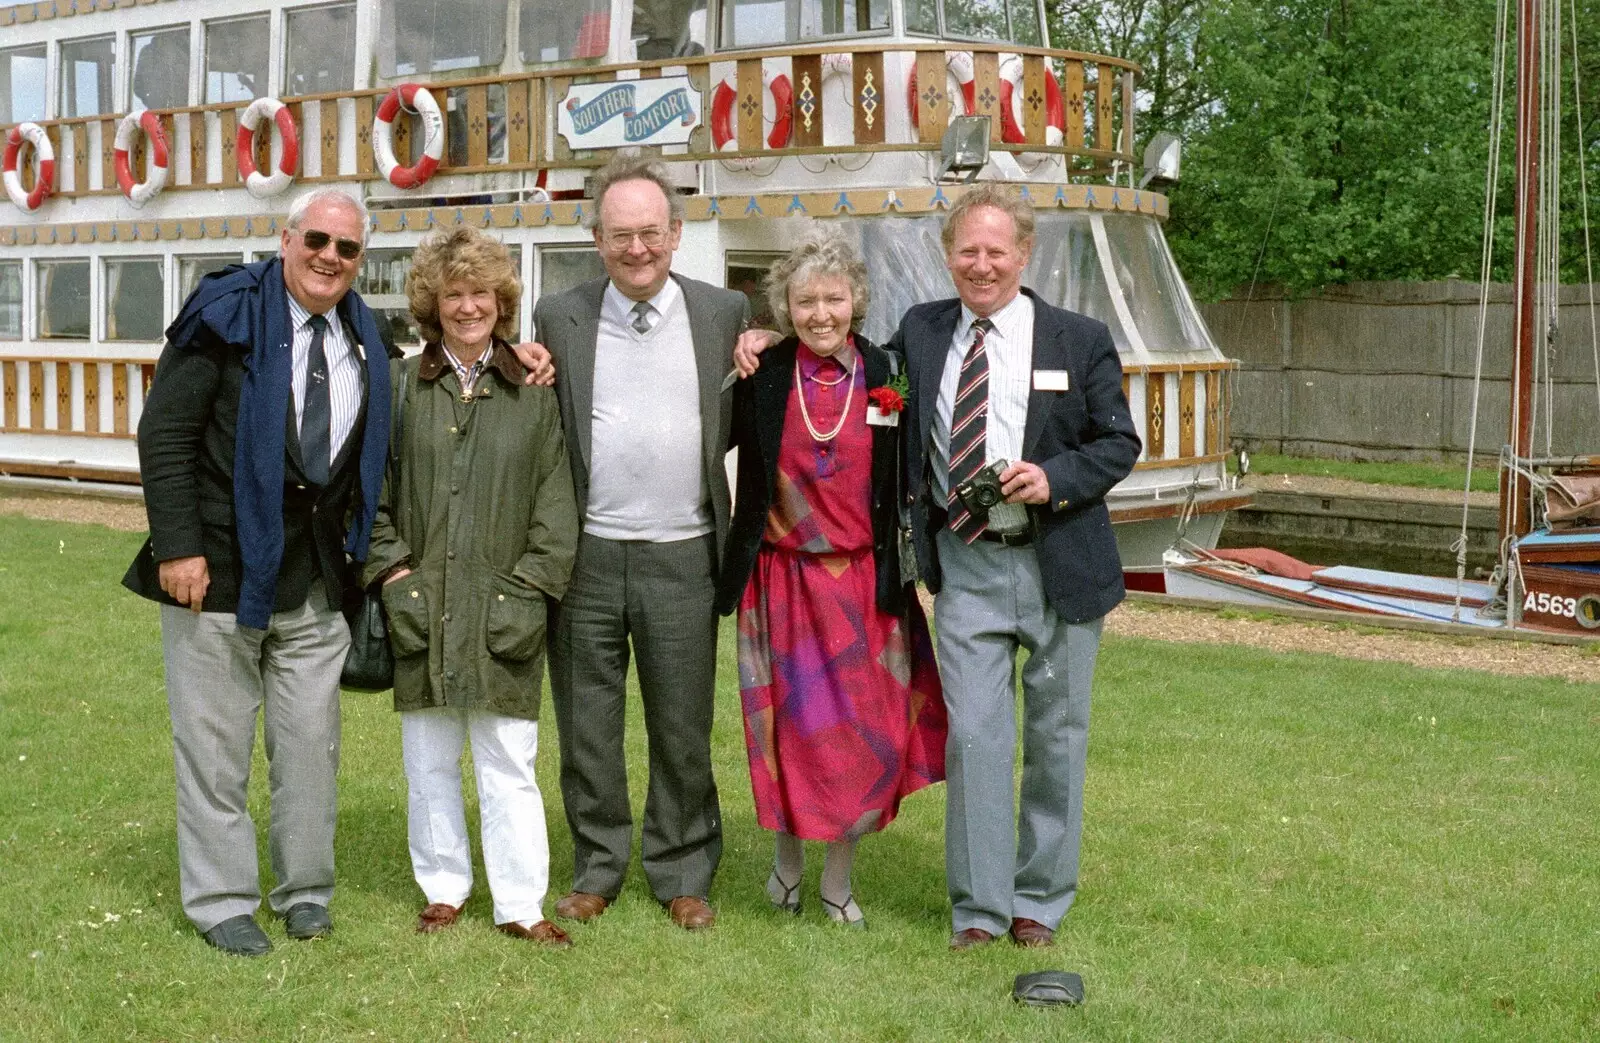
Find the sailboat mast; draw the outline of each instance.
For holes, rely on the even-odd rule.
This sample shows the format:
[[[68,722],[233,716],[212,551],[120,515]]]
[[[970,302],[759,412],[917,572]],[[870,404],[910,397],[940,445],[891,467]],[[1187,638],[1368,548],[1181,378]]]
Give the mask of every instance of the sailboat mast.
[[[1532,397],[1535,350],[1535,306],[1539,193],[1540,83],[1538,54],[1542,0],[1518,0],[1516,88],[1516,209],[1514,312],[1516,337],[1511,380],[1511,402],[1509,442],[1517,459],[1531,456],[1533,405]],[[1505,466],[1500,476],[1499,536],[1502,548],[1508,536],[1520,536],[1529,532],[1530,522],[1525,486],[1511,466]]]

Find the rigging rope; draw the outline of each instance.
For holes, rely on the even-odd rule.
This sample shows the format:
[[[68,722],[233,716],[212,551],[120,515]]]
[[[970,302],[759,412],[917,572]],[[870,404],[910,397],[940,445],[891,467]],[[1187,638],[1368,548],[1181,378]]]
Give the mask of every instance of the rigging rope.
[[[1462,500],[1461,532],[1453,545],[1456,555],[1456,595],[1454,605],[1454,618],[1459,623],[1467,558],[1471,483],[1477,439],[1480,395],[1483,371],[1498,192],[1498,183],[1502,141],[1508,33],[1508,0],[1499,0],[1496,18],[1484,214],[1478,316],[1467,450],[1467,471]]]
[[[1596,418],[1600,421],[1600,323],[1597,323],[1594,274],[1592,258],[1593,253],[1590,234],[1587,182],[1587,148],[1582,146],[1582,137],[1578,153],[1578,162],[1588,304],[1591,332],[1591,348],[1597,409]],[[1568,0],[1571,5],[1570,25],[1572,37],[1574,96],[1576,124],[1581,130],[1586,126],[1582,113],[1580,82],[1580,65],[1578,53],[1577,18],[1575,0]]]

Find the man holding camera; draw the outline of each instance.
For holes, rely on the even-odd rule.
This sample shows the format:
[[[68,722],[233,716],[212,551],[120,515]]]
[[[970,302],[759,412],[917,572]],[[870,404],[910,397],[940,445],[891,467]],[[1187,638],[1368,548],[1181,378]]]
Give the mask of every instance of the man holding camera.
[[[1076,893],[1091,683],[1103,616],[1124,597],[1121,565],[1103,496],[1132,470],[1141,446],[1122,387],[1120,362],[1106,325],[1050,305],[1020,285],[1033,243],[1033,206],[1008,185],[982,184],[966,192],[952,208],[941,236],[959,298],[909,308],[889,346],[905,355],[910,388],[907,406],[907,494],[919,567],[935,602],[936,650],[951,724],[947,754],[947,885],[953,907],[953,950],[981,946],[1008,932],[1019,946],[1047,946]],[[1015,807],[1013,777],[1016,737],[1014,668],[1019,646],[1030,653],[1023,667],[1023,769],[1020,816]]]

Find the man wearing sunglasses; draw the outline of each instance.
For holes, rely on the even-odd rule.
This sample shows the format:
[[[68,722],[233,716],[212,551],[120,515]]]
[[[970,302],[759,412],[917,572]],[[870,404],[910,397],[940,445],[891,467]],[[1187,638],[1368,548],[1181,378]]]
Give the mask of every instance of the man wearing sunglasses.
[[[352,577],[346,555],[364,560],[387,457],[390,400],[388,358],[371,313],[351,287],[359,269],[368,222],[363,203],[334,189],[320,189],[298,199],[287,217],[279,257],[228,268],[203,280],[174,320],[139,422],[139,453],[151,535],[123,580],[126,587],[161,604],[162,640],[176,764],[178,846],[183,910],[209,943],[233,955],[264,955],[272,945],[253,915],[261,902],[255,828],[245,803],[257,717],[262,714],[270,780],[269,850],[276,886],[267,899],[289,938],[312,939],[329,934],[340,732],[339,681],[350,638],[340,607]]]

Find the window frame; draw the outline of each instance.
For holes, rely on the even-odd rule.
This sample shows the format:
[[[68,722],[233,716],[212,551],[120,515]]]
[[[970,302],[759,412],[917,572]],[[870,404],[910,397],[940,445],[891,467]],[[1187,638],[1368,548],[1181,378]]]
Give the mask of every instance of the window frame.
[[[347,7],[351,13],[353,46],[359,48],[360,32],[360,4],[355,0],[333,0],[333,2],[313,3],[282,7],[279,12],[279,21],[282,59],[277,69],[269,69],[269,77],[275,77],[275,98],[287,91],[291,78],[290,65],[291,40],[290,29],[291,21],[296,15]],[[359,89],[362,81],[361,71],[352,66],[350,86],[339,90],[346,91]]]
[[[33,340],[92,342],[95,338],[96,258],[90,255],[72,257],[54,258],[35,258],[32,263],[36,290],[34,295]],[[87,275],[85,332],[81,335],[48,333],[47,328],[52,325],[47,320],[45,312],[49,304],[46,271],[66,265],[83,265]]]
[[[726,25],[724,20],[736,5],[730,0],[722,0],[714,5],[716,16],[714,53],[735,53],[743,51],[788,47],[802,46],[811,41],[839,41],[877,38],[894,35],[897,31],[896,22],[903,19],[903,8],[891,2],[888,9],[889,18],[885,27],[851,32],[808,36],[800,40],[765,43],[737,44],[723,38]],[[941,21],[943,16],[943,0],[936,0]],[[896,10],[902,11],[898,17]]]
[[[17,327],[14,334],[0,326],[0,336],[18,341],[26,340],[28,331],[28,266],[23,258],[2,258],[0,262],[0,271],[15,269],[17,273]]]
[[[184,81],[183,96],[176,108],[194,106],[196,95],[195,70],[197,50],[196,45],[196,24],[192,21],[158,26],[129,29],[123,34],[122,47],[126,72],[121,84],[123,105],[128,111],[135,107],[133,79],[137,66],[134,50],[135,37],[146,36],[152,37],[164,33],[183,33],[185,37],[186,59],[183,73]],[[200,34],[200,50],[203,52],[204,39],[203,28]],[[169,106],[152,106],[156,108],[166,108]],[[203,66],[203,53],[199,59]]]
[[[272,48],[270,42],[275,23],[274,10],[267,10],[200,20],[200,75],[199,98],[202,105],[245,103],[263,97],[276,97],[275,71],[271,60]],[[211,98],[209,94],[210,71],[210,34],[212,29],[219,26],[233,25],[257,20],[264,21],[269,39],[267,55],[262,64],[264,74],[259,93],[252,99]]]
[[[99,257],[99,281],[102,304],[99,320],[99,341],[103,343],[116,343],[149,344],[161,342],[167,323],[167,301],[169,294],[170,267],[161,254],[113,255]],[[112,267],[124,264],[148,264],[154,266],[160,277],[162,285],[157,298],[157,329],[154,337],[137,337],[113,334],[115,303],[112,287]]]

